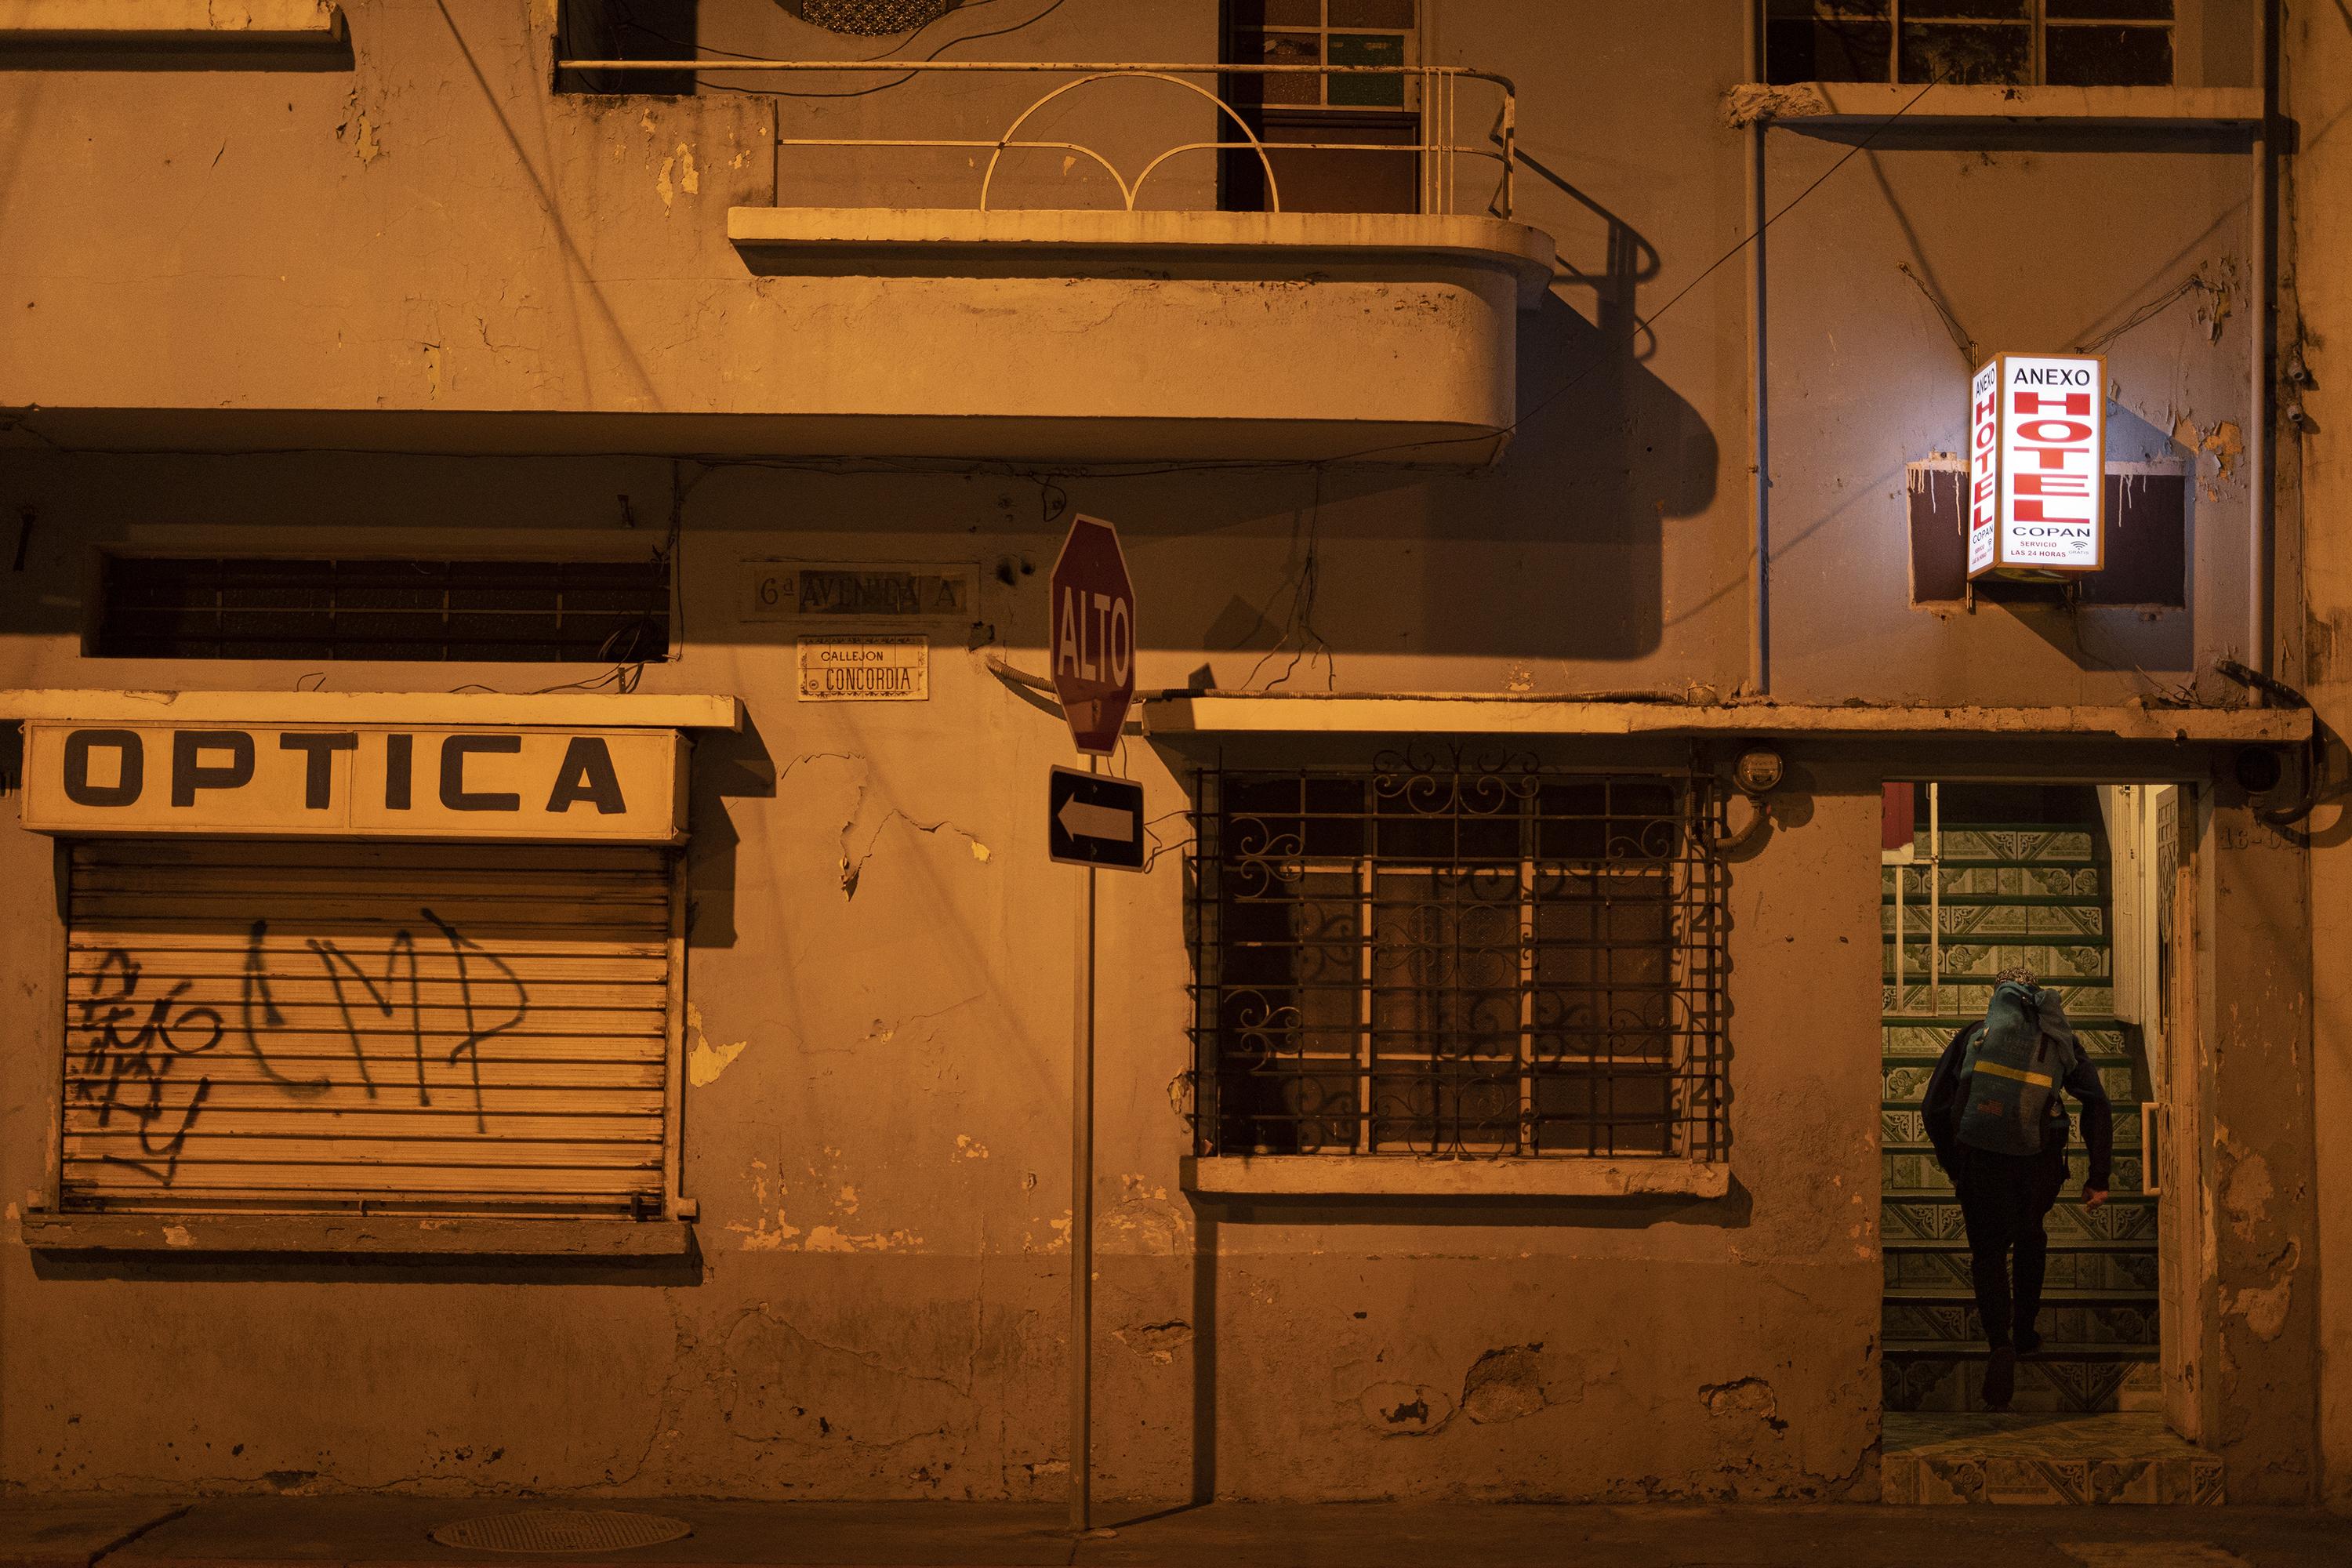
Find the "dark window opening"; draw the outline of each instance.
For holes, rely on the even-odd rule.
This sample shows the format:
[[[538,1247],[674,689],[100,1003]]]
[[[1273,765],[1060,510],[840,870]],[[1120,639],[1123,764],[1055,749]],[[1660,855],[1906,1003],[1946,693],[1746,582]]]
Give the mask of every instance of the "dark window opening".
[[[2161,608],[2187,607],[2188,571],[2187,534],[2191,481],[2187,475],[2108,473],[2104,479],[2103,571],[2071,575],[2067,583],[2079,604]],[[1964,507],[1968,470],[1958,464],[1912,464],[1906,491],[1911,603],[1938,605],[1964,601],[1969,593]],[[2056,584],[2018,584],[1990,575],[1976,580],[1979,591],[1991,596],[2046,597],[2058,592]]]
[[[667,560],[520,562],[147,557],[111,556],[103,563],[100,617],[88,651],[94,658],[638,662],[667,658],[670,646],[671,575]]]
[[[1369,769],[1204,773],[1195,817],[1196,1152],[1203,1155],[1308,1154],[1718,1157],[1723,1149],[1724,871],[1710,847],[1719,808],[1705,777],[1555,773],[1528,759],[1419,753],[1389,755]]]
[[[1763,0],[1766,79],[1775,83],[1811,81],[2097,86],[2169,86],[2174,81],[2174,0]]]
[[[698,0],[560,0],[556,45],[557,59],[672,60],[697,58]],[[557,70],[554,81],[557,92],[604,95],[688,96],[697,91],[697,74],[692,71],[608,70]]]
[[[1269,151],[1263,155],[1248,146],[1226,148],[1220,158],[1221,205],[1225,210],[1409,213],[1420,210],[1422,169],[1417,145],[1423,139],[1417,79],[1401,71],[1333,74],[1304,71],[1238,74],[1223,78],[1222,94]],[[1417,0],[1226,0],[1223,60],[1226,63],[1312,67],[1405,67],[1419,63]],[[1227,140],[1245,140],[1228,121],[1220,132]]]

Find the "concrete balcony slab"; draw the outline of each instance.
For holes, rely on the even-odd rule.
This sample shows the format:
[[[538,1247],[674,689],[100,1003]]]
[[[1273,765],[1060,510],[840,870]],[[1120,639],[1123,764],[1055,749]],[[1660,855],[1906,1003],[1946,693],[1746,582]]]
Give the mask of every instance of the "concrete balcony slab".
[[[1448,464],[1480,463],[1497,450],[1514,411],[1517,318],[1543,300],[1554,268],[1551,239],[1528,226],[1491,218],[1360,214],[751,208],[730,209],[728,235],[775,309],[738,315],[737,374],[766,384],[780,413],[825,427],[872,423],[860,449],[896,450],[909,438],[957,456],[1034,455],[1100,460],[1297,458]]]

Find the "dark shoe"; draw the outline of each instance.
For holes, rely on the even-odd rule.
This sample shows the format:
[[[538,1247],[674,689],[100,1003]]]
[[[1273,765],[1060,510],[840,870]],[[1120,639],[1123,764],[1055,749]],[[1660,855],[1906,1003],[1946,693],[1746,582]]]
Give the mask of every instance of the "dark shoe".
[[[2014,1390],[2015,1350],[2008,1345],[1993,1349],[1987,1365],[1983,1384],[1982,1395],[1985,1405],[1990,1411],[2006,1411],[2011,1402]]]
[[[2016,1351],[2020,1356],[2031,1356],[2036,1354],[2043,1345],[2043,1336],[2033,1330],[2022,1330],[2016,1334]]]

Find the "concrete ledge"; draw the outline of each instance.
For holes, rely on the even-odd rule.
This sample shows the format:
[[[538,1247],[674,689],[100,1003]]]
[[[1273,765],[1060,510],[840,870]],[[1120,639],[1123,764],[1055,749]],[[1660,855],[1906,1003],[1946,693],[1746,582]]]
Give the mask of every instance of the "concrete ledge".
[[[1189,1193],[1243,1195],[1513,1197],[1724,1196],[1728,1189],[1728,1166],[1682,1160],[1577,1158],[1433,1158],[1414,1156],[1289,1155],[1186,1158],[1182,1163],[1182,1184]]]
[[[1512,274],[1522,310],[1535,308],[1552,280],[1556,252],[1550,237],[1530,226],[1493,217],[1419,215],[1034,209],[997,210],[792,207],[731,207],[728,218],[728,237],[747,258],[772,263],[799,255],[835,272],[855,272],[866,262],[940,276],[1058,276],[1074,268],[1091,274],[1149,264],[1181,276],[1292,277],[1300,267],[1386,269],[1412,261],[1477,265]]]
[[[2300,709],[2178,709],[2136,706],[2022,707],[1821,706],[1761,702],[1707,705],[1478,695],[1386,696],[1208,692],[1159,697],[1143,704],[1146,731],[1152,735],[1262,732],[1542,734],[1568,736],[1702,735],[2043,739],[2074,737],[2209,744],[2300,744],[2311,734],[2311,714]]]
[[[2059,122],[2092,127],[2210,128],[2253,125],[2263,120],[2263,94],[2255,88],[2210,88],[1937,85],[1921,96],[1921,84],[1812,82],[1783,84],[1745,83],[1730,89],[1724,100],[1725,119],[1736,127],[1761,120],[1797,127],[1874,126],[1902,110],[1905,122]]]
[[[0,69],[111,70],[349,69],[353,62],[344,15],[334,0],[0,0]]]
[[[0,720],[36,720],[90,723],[144,721],[178,721],[222,724],[334,723],[410,725],[481,725],[503,728],[645,728],[740,730],[743,720],[740,699],[728,695],[569,692],[518,694],[490,692],[165,691],[49,689],[0,689]]]
[[[612,1258],[660,1259],[688,1258],[694,1248],[693,1227],[688,1222],[559,1217],[522,1218],[251,1215],[79,1214],[38,1210],[21,1217],[21,1240],[28,1249],[57,1253],[225,1254],[305,1256],[428,1256],[456,1258]]]

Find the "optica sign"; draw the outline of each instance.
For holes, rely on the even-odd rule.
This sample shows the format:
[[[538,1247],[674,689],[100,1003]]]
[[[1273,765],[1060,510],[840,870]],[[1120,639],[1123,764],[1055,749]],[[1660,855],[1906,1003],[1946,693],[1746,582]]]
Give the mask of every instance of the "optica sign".
[[[2104,361],[2096,356],[2001,354],[1979,370],[1972,383],[1968,511],[1969,576],[2063,574],[2103,569],[2105,385]]]
[[[530,838],[667,843],[680,837],[685,741],[675,730],[578,730],[299,725],[187,725],[161,722],[77,723],[47,720],[27,723],[23,824],[49,833]]]

